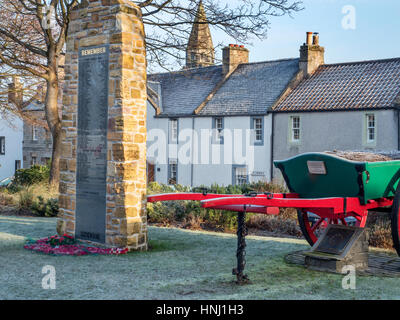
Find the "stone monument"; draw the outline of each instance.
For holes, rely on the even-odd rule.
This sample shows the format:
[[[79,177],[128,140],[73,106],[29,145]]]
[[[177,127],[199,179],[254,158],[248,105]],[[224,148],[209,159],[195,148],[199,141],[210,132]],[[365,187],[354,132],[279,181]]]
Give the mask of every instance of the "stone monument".
[[[353,266],[356,270],[361,271],[368,269],[368,234],[365,228],[353,227],[341,225],[329,224],[325,231],[314,245],[310,251],[304,252],[305,258],[305,265],[310,269],[322,271],[329,271],[337,273],[342,273],[345,266]]]
[[[67,43],[62,118],[62,154],[60,162],[60,194],[59,198],[60,212],[57,229],[77,238],[116,247],[127,247],[133,250],[147,250],[146,187],[146,58],[144,29],[139,8],[129,0],[90,0],[77,6],[71,14]]]

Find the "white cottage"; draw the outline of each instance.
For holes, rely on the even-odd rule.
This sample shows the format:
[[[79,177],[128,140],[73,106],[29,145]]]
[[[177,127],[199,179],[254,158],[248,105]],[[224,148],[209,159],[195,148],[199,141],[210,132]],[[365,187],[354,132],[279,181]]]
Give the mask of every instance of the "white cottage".
[[[0,181],[13,176],[16,170],[22,168],[22,153],[23,131],[23,123],[21,119],[12,113],[8,111],[4,111],[0,113]]]
[[[311,75],[302,81],[283,99],[273,107],[273,125],[274,129],[272,151],[274,159],[285,159],[298,154],[308,152],[319,152],[333,150],[367,151],[381,153],[397,153],[400,148],[400,58],[393,59],[333,64],[320,64]],[[280,177],[280,173],[276,169],[273,176]]]
[[[187,50],[187,67],[180,71],[148,75],[148,82],[148,171],[149,179],[164,183],[176,183],[193,186],[217,184],[223,185],[240,184],[262,180],[267,181],[271,176],[271,117],[268,112],[299,72],[299,59],[286,59],[253,63],[249,63],[249,51],[242,46],[231,44],[223,49],[223,64],[214,66],[214,53],[207,56],[206,52],[214,52],[208,24],[194,24]],[[206,23],[204,10],[200,3],[198,15]]]

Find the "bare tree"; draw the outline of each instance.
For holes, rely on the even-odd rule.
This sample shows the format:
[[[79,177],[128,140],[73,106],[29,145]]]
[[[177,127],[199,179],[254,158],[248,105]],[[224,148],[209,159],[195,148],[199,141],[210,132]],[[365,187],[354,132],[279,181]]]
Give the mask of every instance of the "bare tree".
[[[59,62],[63,51],[67,33],[70,11],[78,4],[78,0],[2,0],[0,4],[0,61],[12,69],[14,73],[24,77],[32,76],[45,82],[46,94],[44,101],[47,124],[52,136],[53,143],[52,158],[52,164],[50,174],[50,183],[57,186],[59,179],[59,162],[61,146],[61,121],[58,106],[58,101],[60,84],[59,79]],[[49,8],[55,12],[50,22]],[[22,107],[17,105],[17,109]]]
[[[198,5],[201,1],[207,14],[207,21],[200,20],[196,23],[206,23],[222,31],[242,44],[248,44],[252,37],[263,39],[267,37],[267,32],[270,27],[270,17],[289,15],[302,10],[302,1],[294,0],[205,0],[144,0],[142,1],[135,1],[142,9],[146,33],[146,48],[150,67],[159,66],[168,70],[179,64],[184,65],[186,48],[193,24],[196,18]]]
[[[48,128],[51,132],[53,140],[52,163],[50,177],[50,184],[57,185],[59,180],[59,161],[61,149],[61,121],[58,106],[59,91],[62,85],[60,74],[60,64],[67,35],[70,14],[72,9],[79,4],[82,0],[0,0],[0,62],[8,70],[2,74],[3,79],[12,75],[17,75],[24,79],[24,94],[31,91],[31,100],[36,94],[31,90],[33,83],[44,85],[46,94],[44,101],[45,111]],[[172,58],[176,61],[182,61],[190,32],[196,16],[199,0],[144,0],[135,2],[142,10],[146,33],[146,43],[149,65],[157,64],[166,69],[168,60]],[[207,13],[209,24],[224,31],[228,35],[246,44],[250,35],[262,38],[266,36],[270,17],[288,14],[301,10],[301,1],[293,0],[243,0],[227,1],[224,5],[222,0],[204,0],[203,4]],[[21,112],[26,102],[14,102],[14,110]],[[0,107],[10,106],[0,98]],[[53,18],[49,20],[48,10],[53,10]],[[0,96],[4,88],[0,88]]]

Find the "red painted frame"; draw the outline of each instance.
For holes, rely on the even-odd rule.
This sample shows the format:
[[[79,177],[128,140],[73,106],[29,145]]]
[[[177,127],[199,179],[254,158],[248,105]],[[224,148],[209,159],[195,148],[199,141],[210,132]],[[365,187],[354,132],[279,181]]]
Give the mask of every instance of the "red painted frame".
[[[361,204],[359,198],[355,197],[334,197],[328,198],[306,199],[300,198],[298,194],[292,193],[276,193],[258,194],[253,196],[241,195],[211,194],[203,193],[171,193],[165,194],[151,195],[147,197],[148,202],[186,200],[200,201],[203,208],[206,208],[232,211],[242,211],[255,213],[270,214],[276,215],[279,214],[279,208],[293,208],[305,211],[309,211],[319,215],[321,218],[336,219],[343,219],[349,216],[353,216],[359,221],[368,214],[368,210],[384,207],[392,206],[393,202],[393,198],[384,198],[373,200],[369,200],[367,204]]]

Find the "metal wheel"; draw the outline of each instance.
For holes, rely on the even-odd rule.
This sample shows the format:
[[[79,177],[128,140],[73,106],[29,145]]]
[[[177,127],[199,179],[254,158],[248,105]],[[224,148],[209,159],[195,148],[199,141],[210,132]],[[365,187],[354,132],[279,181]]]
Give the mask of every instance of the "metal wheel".
[[[313,246],[328,225],[329,224],[338,224],[349,225],[350,219],[354,219],[354,225],[358,227],[365,227],[367,217],[365,216],[362,218],[356,219],[351,216],[347,216],[343,219],[335,219],[321,218],[318,214],[312,213],[307,211],[297,210],[298,214],[298,219],[300,228],[305,238],[310,245]]]
[[[391,224],[392,238],[394,247],[396,250],[398,255],[400,256],[400,216],[399,218],[400,212],[400,182],[397,188],[393,202],[391,218]]]

